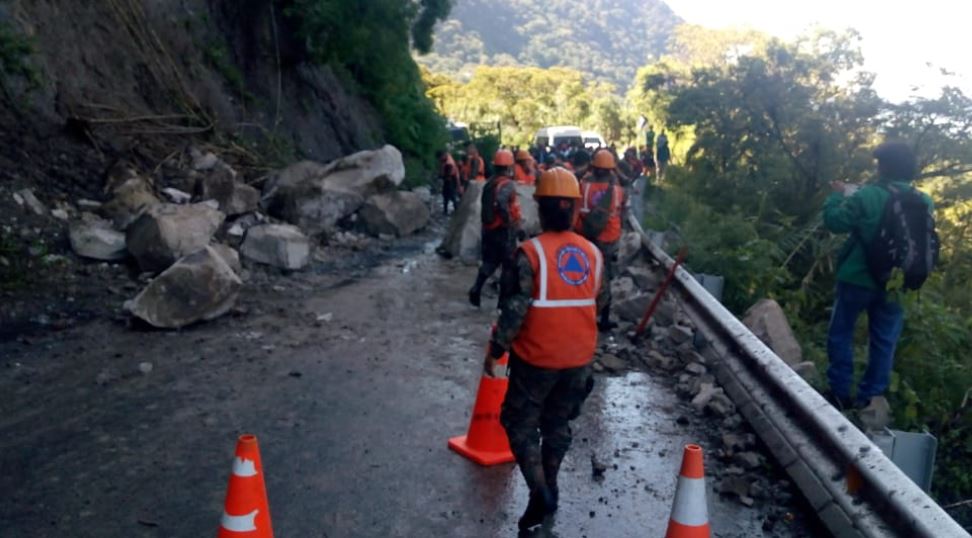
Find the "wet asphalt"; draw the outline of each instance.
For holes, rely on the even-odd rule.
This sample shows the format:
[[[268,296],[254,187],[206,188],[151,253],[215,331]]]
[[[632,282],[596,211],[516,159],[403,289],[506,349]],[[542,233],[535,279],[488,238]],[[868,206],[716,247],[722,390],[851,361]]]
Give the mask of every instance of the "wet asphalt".
[[[437,258],[427,244],[419,253],[388,255],[373,267],[340,267],[285,276],[255,276],[249,281],[238,313],[176,333],[128,329],[118,321],[96,320],[68,331],[0,344],[0,531],[0,537],[214,537],[218,524],[236,436],[245,432],[258,434],[276,537],[516,537],[516,522],[528,495],[515,464],[483,468],[446,449],[447,438],[466,432],[492,313],[471,308],[463,299],[475,269]],[[560,512],[534,536],[585,537],[664,536],[683,444],[706,440],[702,425],[677,423],[685,409],[662,380],[638,371],[616,376],[598,375],[594,391],[574,425],[575,443],[563,466]],[[761,530],[765,514],[715,494],[710,479],[708,509],[715,537],[805,536],[798,526],[777,525],[770,534]],[[601,479],[592,477],[591,453],[609,467]],[[154,365],[148,375],[137,369],[144,361]]]

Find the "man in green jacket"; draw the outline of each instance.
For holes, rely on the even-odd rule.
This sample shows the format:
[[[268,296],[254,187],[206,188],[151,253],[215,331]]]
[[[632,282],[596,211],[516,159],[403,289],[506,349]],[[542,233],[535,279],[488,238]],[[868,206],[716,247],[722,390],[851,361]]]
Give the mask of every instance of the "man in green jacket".
[[[888,386],[896,345],[903,326],[903,312],[899,303],[888,295],[885,284],[876,282],[868,268],[865,247],[878,233],[891,185],[901,190],[912,189],[911,183],[917,175],[917,163],[912,149],[904,143],[886,142],[874,151],[878,174],[877,181],[860,187],[835,180],[831,185],[835,192],[826,200],[823,211],[823,222],[831,232],[851,234],[838,257],[836,296],[828,333],[827,348],[829,363],[827,374],[830,387],[828,399],[839,408],[862,407],[868,405],[873,397],[882,395]],[[853,348],[854,329],[859,315],[865,311],[868,315],[869,343],[869,361],[858,388],[855,400],[851,400],[851,389],[854,377]],[[923,194],[931,212],[932,200]]]

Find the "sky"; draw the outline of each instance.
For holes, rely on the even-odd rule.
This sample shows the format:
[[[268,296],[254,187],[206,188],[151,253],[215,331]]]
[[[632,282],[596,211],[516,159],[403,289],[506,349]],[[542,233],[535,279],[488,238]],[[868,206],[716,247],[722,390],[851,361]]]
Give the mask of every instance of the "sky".
[[[972,0],[920,0],[907,2],[896,0],[666,0],[675,12],[689,23],[715,28],[745,26],[786,39],[796,37],[815,25],[836,29],[855,28],[860,34],[866,69],[876,74],[875,88],[883,98],[897,102],[915,95],[935,97],[944,84],[960,87],[966,95],[972,95]],[[940,67],[955,72],[955,77],[942,77]],[[920,87],[918,91],[911,90],[915,85]]]

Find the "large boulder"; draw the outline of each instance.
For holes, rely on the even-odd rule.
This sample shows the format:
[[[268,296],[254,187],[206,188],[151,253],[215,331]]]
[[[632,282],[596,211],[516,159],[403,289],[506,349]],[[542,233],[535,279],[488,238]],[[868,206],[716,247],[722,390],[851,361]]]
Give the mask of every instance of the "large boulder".
[[[535,187],[530,185],[517,184],[516,188],[521,211],[521,228],[530,236],[538,235],[542,231],[540,226],[538,206],[534,197]]]
[[[298,226],[308,234],[315,235],[332,230],[338,221],[356,212],[370,196],[394,191],[404,178],[405,171],[401,153],[395,148],[387,145],[379,150],[359,152],[324,165],[308,161],[299,162],[276,173],[266,184],[262,199],[263,206],[269,214]]]
[[[795,336],[783,310],[777,302],[771,299],[763,299],[751,307],[745,314],[742,321],[752,332],[788,364],[792,366],[802,362],[802,350]]]
[[[126,230],[126,242],[129,250],[135,258],[143,271],[154,272],[163,271],[180,258],[205,247],[224,220],[225,215],[205,202],[190,205],[158,204],[148,209]]]
[[[370,195],[394,190],[401,184],[405,176],[405,168],[401,153],[394,147],[389,144],[378,150],[363,151],[335,160],[325,166],[321,172],[325,187],[338,188],[353,191],[366,198]]]
[[[114,229],[109,222],[89,214],[84,214],[81,220],[75,221],[70,224],[68,234],[71,246],[75,253],[83,257],[97,260],[110,261],[116,261],[128,257],[125,234]]]
[[[207,246],[181,259],[154,279],[139,295],[125,304],[125,308],[135,316],[156,327],[175,329],[200,321],[213,319],[228,312],[235,304],[242,282],[235,272],[213,248]]]
[[[426,226],[430,217],[430,211],[420,195],[412,192],[395,191],[390,193],[373,195],[368,199],[359,212],[359,216],[367,232],[375,237],[383,234],[401,237],[409,235]]]
[[[647,264],[644,254],[644,248],[642,242],[642,237],[640,233],[635,231],[631,231],[623,234],[620,240],[619,247],[619,257],[618,261],[619,265],[623,267],[635,264]]]
[[[476,263],[480,257],[481,227],[481,199],[484,182],[471,182],[465,192],[459,206],[452,216],[446,235],[438,249],[445,256],[458,258],[467,263]],[[521,228],[530,236],[535,236],[541,232],[537,203],[533,197],[535,190],[534,186],[517,185],[516,189],[521,210]]]
[[[481,199],[483,183],[479,182],[470,182],[460,202],[449,223],[448,230],[437,250],[445,256],[457,258],[467,263],[475,263],[480,259],[481,225]]]
[[[154,193],[150,184],[146,179],[137,176],[126,180],[113,189],[113,199],[101,207],[102,214],[111,220],[117,229],[124,230],[139,217],[142,212],[147,209],[161,203]]]
[[[240,251],[243,256],[256,262],[274,266],[282,269],[295,270],[305,267],[309,261],[310,253],[310,240],[296,227],[291,225],[269,224],[265,224],[252,227],[248,229]]]
[[[309,235],[317,235],[334,230],[338,221],[358,210],[364,202],[364,198],[357,193],[347,190],[325,187],[321,181],[314,180],[286,187],[280,186],[269,199],[264,198],[264,205],[268,214],[298,226]]]

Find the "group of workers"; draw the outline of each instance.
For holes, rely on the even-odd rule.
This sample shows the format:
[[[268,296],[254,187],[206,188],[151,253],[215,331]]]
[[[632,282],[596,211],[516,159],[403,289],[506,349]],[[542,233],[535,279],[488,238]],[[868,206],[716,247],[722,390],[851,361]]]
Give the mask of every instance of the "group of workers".
[[[501,149],[492,158],[492,174],[484,181],[482,159],[472,146],[467,153],[468,170],[462,170],[448,154],[440,155],[444,188],[455,189],[443,199],[446,204],[463,188],[463,177],[484,182],[481,195],[482,263],[468,297],[471,304],[479,306],[484,285],[497,268],[502,268],[498,316],[484,363],[485,374],[493,377],[496,361],[509,352],[509,385],[500,416],[514,455],[530,491],[529,502],[518,524],[523,531],[541,523],[558,508],[557,478],[562,461],[572,442],[569,421],[579,417],[581,405],[593,389],[592,364],[599,333],[616,328],[610,317],[610,281],[614,273],[633,171],[622,171],[615,155],[607,149],[574,152],[569,162],[537,165],[528,151]],[[531,238],[523,231],[516,183],[533,184],[542,233]]]

